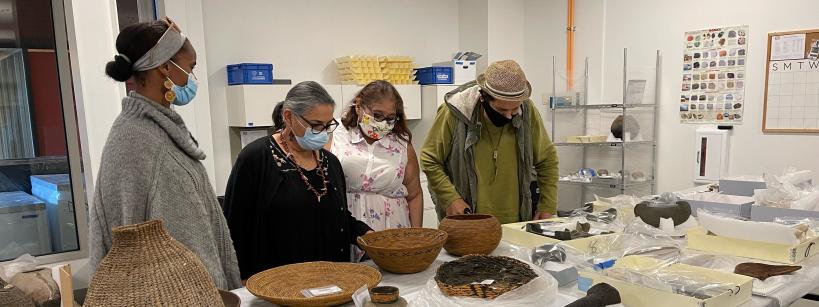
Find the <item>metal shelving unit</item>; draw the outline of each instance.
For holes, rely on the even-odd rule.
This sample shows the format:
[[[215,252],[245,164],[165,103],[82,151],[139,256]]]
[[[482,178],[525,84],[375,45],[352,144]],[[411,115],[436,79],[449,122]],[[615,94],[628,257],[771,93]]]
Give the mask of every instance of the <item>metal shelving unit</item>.
[[[588,103],[588,94],[589,58],[585,60],[582,90],[566,89],[567,93],[579,98],[570,105],[561,106],[551,105],[551,135],[553,143],[557,148],[560,161],[559,201],[562,209],[576,208],[586,202],[593,200],[594,195],[611,196],[622,194],[646,195],[655,193],[656,163],[656,152],[657,104],[660,100],[659,87],[661,55],[658,49],[653,65],[645,71],[637,71],[629,67],[628,49],[624,49],[622,82],[623,86],[622,100],[611,103]],[[592,134],[599,135],[609,134],[610,122],[618,116],[635,120],[624,120],[623,130],[638,129],[638,137],[623,141],[609,135],[606,142],[586,143],[573,143],[565,142],[567,136]],[[565,176],[585,168],[597,170],[606,169],[612,174],[620,174],[619,178],[594,178],[589,182],[565,180]],[[644,98],[649,98],[639,103],[627,103],[627,93],[629,80],[646,80]],[[553,57],[553,74],[552,97],[556,97],[558,93],[557,89],[558,71]],[[632,172],[642,172],[644,180],[636,181],[631,178]],[[636,126],[627,126],[632,121]]]

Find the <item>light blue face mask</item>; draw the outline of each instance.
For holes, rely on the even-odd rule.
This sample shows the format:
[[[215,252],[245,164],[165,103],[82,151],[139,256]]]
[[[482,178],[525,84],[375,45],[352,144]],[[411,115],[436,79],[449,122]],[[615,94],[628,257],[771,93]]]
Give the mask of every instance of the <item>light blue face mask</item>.
[[[301,123],[301,120],[295,120],[305,129],[304,136],[295,136],[296,140],[300,147],[307,150],[318,150],[324,147],[327,143],[329,139],[327,131],[325,130],[317,134],[312,133],[312,127],[305,127],[305,125]],[[298,115],[292,114],[296,117]]]
[[[182,106],[186,105],[192,101],[196,94],[198,87],[197,81],[195,77],[192,72],[187,72],[174,62],[170,61],[172,64],[182,71],[188,74],[188,79],[186,85],[182,86],[179,86],[174,83],[174,85],[171,90],[176,94],[176,98],[174,99],[173,104],[177,106]],[[168,79],[172,84],[173,82],[168,76]]]

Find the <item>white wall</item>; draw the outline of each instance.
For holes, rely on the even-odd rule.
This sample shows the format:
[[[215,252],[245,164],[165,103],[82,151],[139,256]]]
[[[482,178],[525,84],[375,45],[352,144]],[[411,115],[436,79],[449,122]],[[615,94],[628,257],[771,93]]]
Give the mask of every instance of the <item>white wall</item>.
[[[197,66],[194,71],[198,78],[198,91],[195,99],[191,104],[181,107],[174,107],[174,110],[180,114],[189,130],[199,142],[199,147],[208,157],[202,161],[211,183],[215,182],[215,163],[212,136],[210,98],[209,89],[207,52],[205,45],[205,36],[201,0],[169,0],[158,3],[159,16],[170,16],[192,43],[197,52]],[[217,189],[217,194],[224,192]]]
[[[746,99],[743,124],[734,127],[731,140],[729,173],[733,175],[758,174],[764,171],[778,174],[787,166],[792,165],[804,169],[819,171],[819,135],[803,135],[762,134],[761,128],[763,105],[767,33],[778,31],[819,28],[819,21],[816,17],[816,1],[810,0],[777,1],[755,0],[732,0],[712,1],[700,0],[684,1],[619,0],[605,2],[606,18],[605,29],[606,55],[612,57],[622,53],[623,47],[649,54],[658,48],[663,54],[659,140],[659,191],[675,190],[691,186],[693,179],[695,131],[698,125],[684,125],[679,123],[678,105],[683,49],[683,36],[685,31],[733,25],[749,25],[749,43],[746,89]],[[618,61],[607,61],[606,80],[621,80],[614,70]],[[621,88],[607,85],[605,89],[613,91],[610,95],[621,95]]]
[[[488,48],[487,61],[490,63],[501,60],[514,60],[523,67],[525,67],[524,45],[525,5],[526,0],[489,0],[488,5]]]
[[[427,66],[433,63],[448,60],[459,47],[458,0],[390,1],[363,0],[347,1],[276,1],[254,0],[242,1],[240,5],[229,1],[206,0],[202,2],[207,60],[212,122],[212,130],[217,191],[223,191],[232,166],[227,119],[226,82],[226,65],[244,62],[273,63],[275,78],[291,79],[295,82],[313,80],[331,84],[338,81],[333,58],[354,54],[389,55],[412,55],[417,66]],[[275,102],[271,101],[271,112]]]

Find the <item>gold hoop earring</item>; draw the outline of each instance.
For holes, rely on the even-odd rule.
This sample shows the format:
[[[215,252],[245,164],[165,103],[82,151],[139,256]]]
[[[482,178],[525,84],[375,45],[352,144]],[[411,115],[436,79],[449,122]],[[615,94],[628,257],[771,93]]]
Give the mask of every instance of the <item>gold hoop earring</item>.
[[[172,89],[174,85],[172,81],[168,78],[168,79],[164,81],[163,86],[165,89],[164,98],[168,103],[172,103],[176,97],[175,93]]]

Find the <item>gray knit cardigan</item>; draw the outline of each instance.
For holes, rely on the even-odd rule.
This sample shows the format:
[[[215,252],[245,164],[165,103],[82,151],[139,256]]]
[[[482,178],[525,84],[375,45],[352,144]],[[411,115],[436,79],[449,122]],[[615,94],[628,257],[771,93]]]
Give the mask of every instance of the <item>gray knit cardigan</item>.
[[[163,220],[169,234],[193,251],[206,267],[218,288],[228,290],[242,287],[235,252],[226,222],[204,168],[200,161],[205,159],[205,155],[187,129],[179,114],[154,102],[132,91],[122,102],[122,110],[112,127],[103,151],[94,199],[89,209],[89,229],[90,263],[93,273],[112,245],[112,228],[157,219]]]

